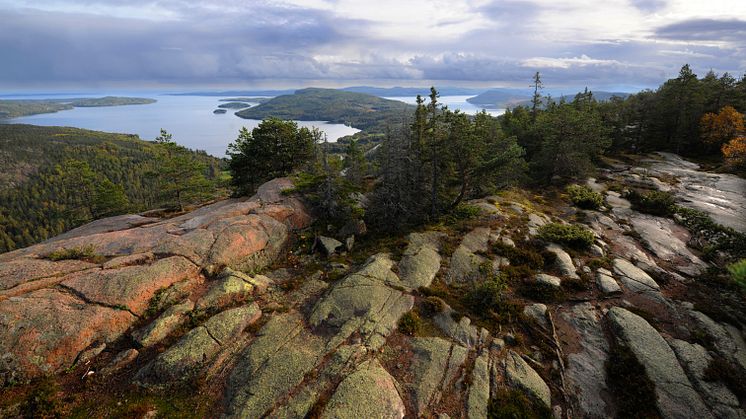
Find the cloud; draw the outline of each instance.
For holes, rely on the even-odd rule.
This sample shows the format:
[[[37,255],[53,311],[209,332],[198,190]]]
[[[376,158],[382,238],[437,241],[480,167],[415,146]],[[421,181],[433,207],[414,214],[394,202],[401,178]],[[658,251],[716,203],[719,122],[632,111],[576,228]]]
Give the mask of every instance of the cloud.
[[[657,29],[655,33],[657,37],[674,40],[697,41],[736,41],[740,44],[746,43],[746,20],[732,19],[725,20],[711,19],[691,19],[663,26]]]
[[[249,85],[280,80],[293,87],[343,83],[342,81],[377,81],[381,84],[400,84],[402,80],[425,85],[431,80],[445,80],[455,84],[502,85],[512,83],[523,86],[534,71],[541,71],[547,82],[557,85],[602,85],[629,84],[654,86],[675,73],[684,62],[689,62],[697,71],[742,72],[746,52],[746,9],[737,2],[728,7],[731,19],[712,17],[708,7],[683,0],[609,0],[593,6],[584,0],[380,0],[372,3],[353,0],[217,0],[206,2],[182,0],[13,0],[0,0],[0,86],[17,88],[28,85],[136,83]]]

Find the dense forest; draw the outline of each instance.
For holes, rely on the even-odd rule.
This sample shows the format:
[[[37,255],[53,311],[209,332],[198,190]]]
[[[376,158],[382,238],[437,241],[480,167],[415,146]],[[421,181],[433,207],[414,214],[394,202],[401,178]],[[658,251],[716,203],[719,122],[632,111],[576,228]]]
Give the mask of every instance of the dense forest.
[[[44,240],[97,218],[155,208],[174,208],[224,195],[221,185],[221,161],[201,151],[191,151],[174,144],[167,133],[162,134],[157,143],[142,141],[135,135],[114,134],[71,128],[0,124],[0,213],[0,253]]]

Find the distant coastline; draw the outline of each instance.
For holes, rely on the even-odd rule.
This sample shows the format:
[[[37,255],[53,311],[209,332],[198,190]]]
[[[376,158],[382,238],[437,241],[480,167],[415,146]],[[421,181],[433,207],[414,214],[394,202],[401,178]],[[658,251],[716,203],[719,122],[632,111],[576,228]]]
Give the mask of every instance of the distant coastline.
[[[155,99],[134,97],[105,96],[98,98],[71,98],[49,99],[18,99],[0,100],[0,120],[47,113],[54,113],[59,111],[68,110],[78,107],[103,107],[151,104],[157,102]]]

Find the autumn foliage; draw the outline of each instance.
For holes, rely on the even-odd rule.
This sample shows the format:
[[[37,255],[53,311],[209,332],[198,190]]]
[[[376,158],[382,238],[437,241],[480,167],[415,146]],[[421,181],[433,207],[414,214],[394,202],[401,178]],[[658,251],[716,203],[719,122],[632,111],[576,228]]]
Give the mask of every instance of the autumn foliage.
[[[744,133],[744,115],[740,113],[734,108],[730,106],[724,106],[718,114],[711,113],[707,113],[700,119],[700,128],[702,136],[702,140],[706,143],[716,145],[722,145]]]
[[[722,152],[727,164],[735,167],[746,168],[746,136],[740,136],[733,139],[726,144],[722,146]]]

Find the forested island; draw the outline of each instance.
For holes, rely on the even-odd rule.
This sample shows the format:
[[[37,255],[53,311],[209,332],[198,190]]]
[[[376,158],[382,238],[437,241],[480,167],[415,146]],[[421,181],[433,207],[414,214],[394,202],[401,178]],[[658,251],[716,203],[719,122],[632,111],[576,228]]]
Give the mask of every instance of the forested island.
[[[19,117],[45,113],[52,113],[77,107],[101,107],[152,104],[157,100],[148,98],[124,97],[107,96],[99,98],[46,99],[0,100],[0,120],[7,118],[15,118]]]

